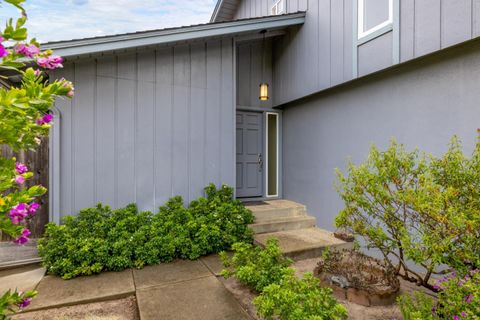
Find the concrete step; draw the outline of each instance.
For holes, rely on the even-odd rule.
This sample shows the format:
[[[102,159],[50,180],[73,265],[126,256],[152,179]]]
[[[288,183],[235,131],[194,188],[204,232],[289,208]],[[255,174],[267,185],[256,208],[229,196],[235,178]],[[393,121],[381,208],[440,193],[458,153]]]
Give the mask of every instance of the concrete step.
[[[245,203],[246,207],[252,211],[256,219],[255,218],[256,223],[263,221],[303,216],[307,216],[307,211],[305,206],[292,201],[286,200],[268,200],[270,201],[265,201],[249,203],[247,202]]]
[[[309,216],[296,216],[292,217],[270,220],[262,220],[253,224],[249,226],[256,234],[269,233],[283,231],[301,229],[315,227],[316,223],[316,218]]]
[[[276,232],[257,234],[254,238],[257,245],[264,246],[269,238],[274,238],[278,239],[280,248],[285,255],[295,260],[301,260],[320,257],[326,248],[341,249],[351,248],[353,244],[341,240],[334,237],[333,233],[325,230],[314,227],[315,228],[308,228]]]

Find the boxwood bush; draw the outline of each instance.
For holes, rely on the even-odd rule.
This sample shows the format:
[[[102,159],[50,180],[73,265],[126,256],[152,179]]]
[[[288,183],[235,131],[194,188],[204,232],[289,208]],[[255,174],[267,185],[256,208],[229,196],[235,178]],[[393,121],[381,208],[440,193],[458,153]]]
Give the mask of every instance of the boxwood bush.
[[[69,279],[77,276],[94,274],[104,271],[119,271],[129,268],[168,262],[178,258],[187,259],[196,259],[201,256],[222,251],[230,248],[232,244],[240,241],[251,242],[253,233],[247,226],[254,221],[251,211],[245,208],[240,201],[233,199],[233,189],[223,185],[219,190],[212,183],[205,188],[206,197],[191,202],[186,208],[181,197],[173,197],[155,214],[151,212],[139,212],[135,204],[131,204],[124,208],[115,210],[100,204],[93,208],[84,209],[76,216],[67,216],[62,226],[51,223],[47,225],[44,238],[40,240],[38,245],[39,253],[48,272]]]
[[[291,266],[293,261],[283,256],[279,247],[277,239],[272,238],[267,240],[265,248],[256,247],[250,244],[237,243],[232,246],[234,253],[230,258],[226,253],[220,254],[226,269],[222,271],[222,275],[226,278],[234,276],[242,283],[248,286],[260,294],[252,301],[257,309],[257,313],[262,319],[271,320],[342,320],[347,318],[348,314],[346,309],[343,305],[339,304],[332,294],[332,289],[320,287],[320,281],[310,273],[305,273],[301,279],[295,277],[295,271]]]

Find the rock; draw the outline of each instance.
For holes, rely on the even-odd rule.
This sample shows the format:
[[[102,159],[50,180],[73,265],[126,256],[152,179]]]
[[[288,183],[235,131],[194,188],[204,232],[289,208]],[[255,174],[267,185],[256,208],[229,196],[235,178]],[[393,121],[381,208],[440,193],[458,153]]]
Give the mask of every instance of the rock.
[[[350,284],[346,277],[342,276],[332,276],[331,279],[330,279],[333,284],[338,286],[343,289],[350,287]]]

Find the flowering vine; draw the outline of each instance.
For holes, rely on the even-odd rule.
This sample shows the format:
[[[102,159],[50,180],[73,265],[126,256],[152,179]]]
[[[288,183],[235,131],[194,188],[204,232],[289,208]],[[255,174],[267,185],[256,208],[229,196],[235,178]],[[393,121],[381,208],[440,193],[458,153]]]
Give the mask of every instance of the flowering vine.
[[[0,31],[0,72],[6,70],[22,77],[21,85],[8,88],[0,87],[0,144],[9,146],[13,151],[26,150],[34,150],[41,142],[41,137],[47,136],[54,119],[50,112],[53,102],[59,97],[71,98],[74,94],[74,88],[72,83],[64,78],[50,82],[45,73],[51,70],[63,67],[64,59],[54,54],[51,50],[42,51],[39,43],[35,39],[29,40],[26,26],[27,16],[23,7],[25,0],[2,0],[6,4],[12,5],[19,9],[21,14],[17,20],[9,19],[4,29]],[[14,157],[10,159],[0,156],[0,232],[13,236],[15,244],[22,245],[28,243],[31,232],[27,226],[28,220],[36,214],[40,207],[37,198],[45,194],[47,190],[43,186],[35,185],[30,187],[27,183],[33,176],[26,164],[19,162]],[[0,320],[7,318],[12,312],[27,307],[35,296],[36,292],[24,292],[8,291],[0,295]]]

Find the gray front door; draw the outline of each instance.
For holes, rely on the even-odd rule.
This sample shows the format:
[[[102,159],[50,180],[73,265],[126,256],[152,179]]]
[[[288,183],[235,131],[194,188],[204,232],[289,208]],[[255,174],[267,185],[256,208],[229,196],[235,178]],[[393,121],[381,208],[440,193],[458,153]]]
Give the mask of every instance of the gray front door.
[[[263,195],[263,138],[262,113],[237,111],[236,118],[236,191],[237,197],[259,197]]]

